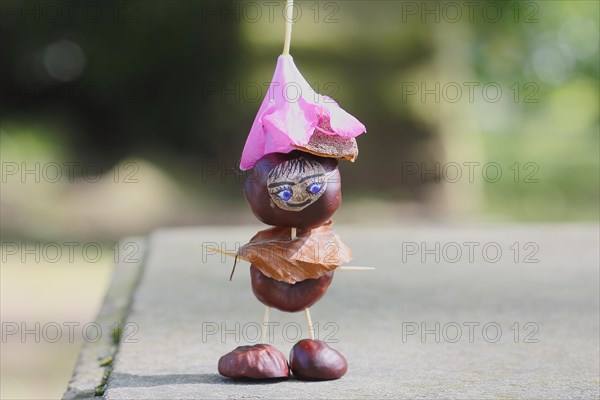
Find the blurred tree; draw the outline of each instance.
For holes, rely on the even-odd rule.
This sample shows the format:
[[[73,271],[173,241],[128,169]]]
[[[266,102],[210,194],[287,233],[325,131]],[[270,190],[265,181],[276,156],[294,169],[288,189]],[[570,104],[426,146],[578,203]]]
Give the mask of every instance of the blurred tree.
[[[50,2],[7,1],[3,6],[0,46],[3,54],[0,63],[0,79],[3,87],[0,105],[4,120],[42,120],[59,125],[69,136],[63,140],[75,159],[100,161],[106,168],[123,157],[133,154],[174,154],[185,157],[219,156],[214,142],[215,126],[210,122],[219,105],[206,103],[202,91],[207,83],[225,81],[237,67],[237,55],[239,48],[239,23],[221,23],[218,18],[206,19],[207,3],[192,1],[140,1],[124,2],[113,0],[75,3],[67,0]],[[219,2],[219,7],[234,7],[234,1]]]

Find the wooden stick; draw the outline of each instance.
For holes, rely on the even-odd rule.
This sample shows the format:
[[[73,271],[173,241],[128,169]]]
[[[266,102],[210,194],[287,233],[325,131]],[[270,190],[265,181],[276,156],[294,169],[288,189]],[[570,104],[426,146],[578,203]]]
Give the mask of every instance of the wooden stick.
[[[358,271],[373,270],[376,268],[372,267],[354,266],[341,266],[336,269],[336,270],[343,271]]]
[[[262,343],[266,343],[267,334],[268,328],[267,324],[268,324],[270,317],[270,307],[268,306],[267,305],[265,311],[264,315],[263,324],[262,339]]]
[[[309,308],[305,308],[305,314],[306,320],[309,330],[310,339],[313,340],[315,340],[314,330],[310,313]]]
[[[291,38],[293,21],[293,0],[287,0],[285,5],[286,9],[286,21],[284,43],[284,47],[282,55],[289,55],[291,42]]]
[[[243,257],[238,255],[237,253],[225,251],[216,246],[205,244],[203,243],[202,245],[205,249],[217,252],[231,257],[236,257],[236,256],[242,259],[248,261]]]

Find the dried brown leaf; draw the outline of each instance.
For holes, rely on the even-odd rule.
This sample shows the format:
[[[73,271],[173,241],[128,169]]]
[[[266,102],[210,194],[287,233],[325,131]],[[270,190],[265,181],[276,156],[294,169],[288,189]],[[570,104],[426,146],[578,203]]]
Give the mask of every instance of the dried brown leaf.
[[[332,230],[332,222],[330,221],[324,225],[315,229],[304,231],[298,231],[298,236],[292,241],[290,228],[274,227],[259,232],[245,245],[240,248],[238,252],[239,256],[255,265],[263,274],[277,280],[292,284],[307,279],[316,279],[352,259],[351,251]]]

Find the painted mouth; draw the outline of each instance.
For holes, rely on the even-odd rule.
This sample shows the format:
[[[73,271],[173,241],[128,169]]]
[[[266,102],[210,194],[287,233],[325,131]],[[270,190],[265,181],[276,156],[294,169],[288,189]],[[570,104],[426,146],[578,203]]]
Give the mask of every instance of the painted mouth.
[[[293,207],[302,207],[307,205],[311,203],[312,200],[310,199],[307,200],[301,203],[287,203],[288,206]]]

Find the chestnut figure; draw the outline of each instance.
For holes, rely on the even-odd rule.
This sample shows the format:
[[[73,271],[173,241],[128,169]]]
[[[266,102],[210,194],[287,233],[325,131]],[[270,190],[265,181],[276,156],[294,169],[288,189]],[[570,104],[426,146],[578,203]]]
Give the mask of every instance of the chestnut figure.
[[[252,264],[250,269],[252,289],[257,299],[267,306],[272,307],[287,312],[298,312],[310,307],[323,297],[332,281],[334,272],[331,271],[317,279],[307,279],[294,284],[290,284],[270,278],[265,275],[257,268]]]
[[[261,344],[240,347],[222,357],[219,363],[219,373],[231,378],[276,379],[294,374],[297,378],[307,380],[327,380],[341,378],[347,372],[347,363],[344,357],[325,343],[315,339],[315,330],[309,308],[323,297],[332,281],[334,272],[351,259],[351,251],[332,230],[332,216],[341,204],[341,180],[338,164],[339,158],[355,162],[358,155],[358,146],[355,138],[367,130],[364,125],[327,96],[312,96],[316,93],[296,67],[289,53],[293,18],[293,0],[287,0],[286,34],[283,54],[279,56],[271,84],[249,132],[240,161],[240,170],[245,171],[251,170],[244,183],[244,195],[254,215],[262,222],[273,227],[260,231],[235,253],[223,251],[211,245],[204,247],[235,257],[231,280],[238,258],[249,262],[252,288],[257,299],[266,305],[263,320]],[[270,334],[269,324],[271,307],[286,312],[304,312],[310,339],[301,340],[291,349],[289,369],[281,352],[266,344]],[[291,102],[286,89],[292,83],[299,91],[299,96]],[[346,270],[357,270],[365,267],[346,268]]]
[[[341,179],[338,168],[338,160],[331,158],[325,158],[298,151],[293,151],[287,154],[273,153],[266,155],[257,162],[244,184],[244,195],[254,215],[263,222],[270,225],[306,229],[311,229],[320,226],[330,219],[341,203]]]

